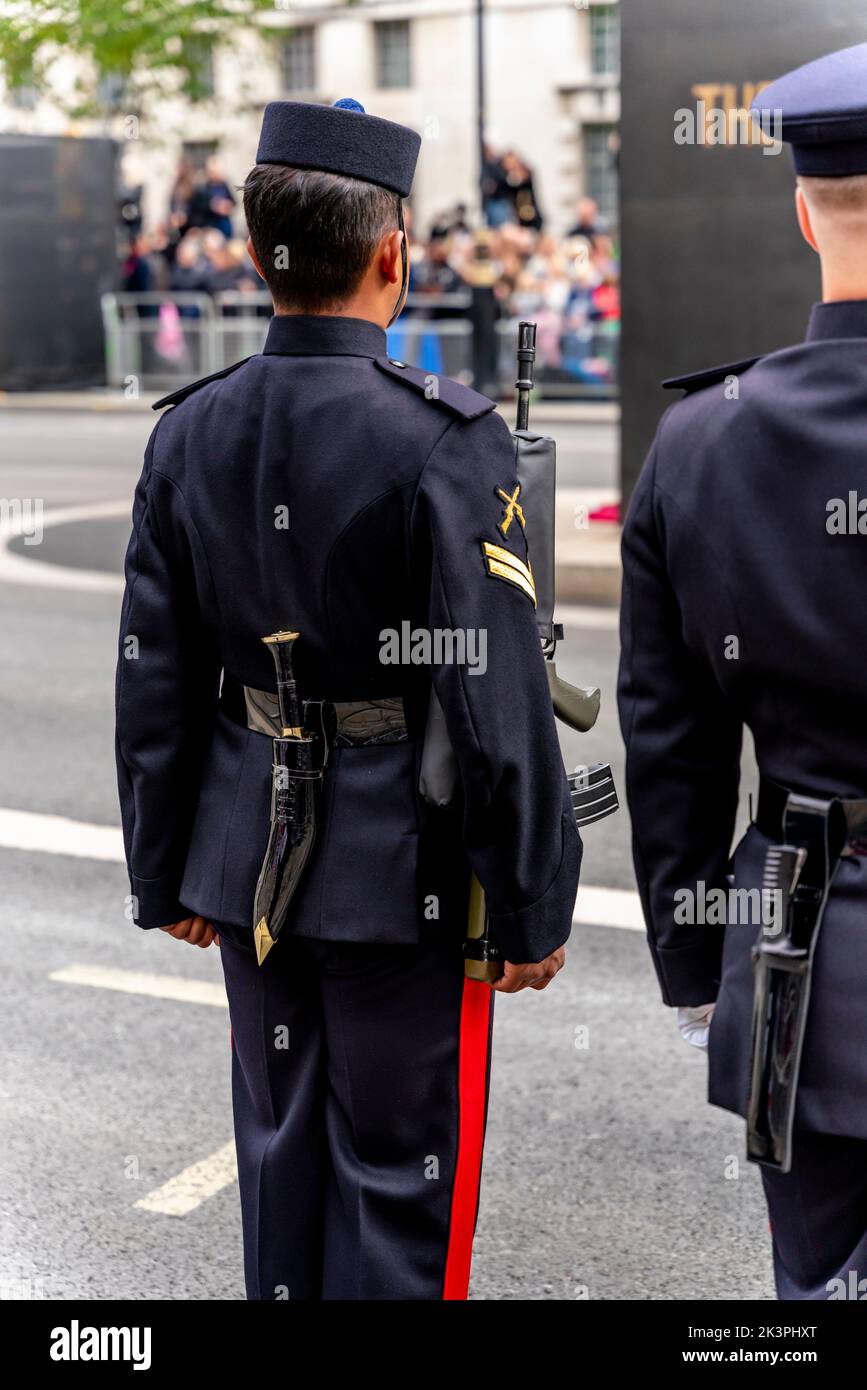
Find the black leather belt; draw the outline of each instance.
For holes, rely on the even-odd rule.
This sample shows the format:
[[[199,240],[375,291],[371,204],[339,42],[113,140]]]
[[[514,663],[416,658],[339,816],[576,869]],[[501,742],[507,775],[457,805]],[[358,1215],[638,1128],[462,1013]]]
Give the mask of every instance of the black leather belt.
[[[324,724],[319,712],[324,704],[331,704],[336,716],[336,729],[330,741],[333,747],[359,747],[408,742],[408,734],[402,697],[343,702],[305,701],[306,721],[316,729]],[[246,686],[224,674],[219,706],[224,714],[242,727],[273,738],[281,736],[282,730],[276,693]]]
[[[784,814],[790,793],[789,789],[763,776],[760,779],[757,814],[754,822],[761,833],[774,841],[785,841]],[[832,798],[840,808],[846,821],[846,838],[841,854],[862,857],[867,856],[867,799]]]

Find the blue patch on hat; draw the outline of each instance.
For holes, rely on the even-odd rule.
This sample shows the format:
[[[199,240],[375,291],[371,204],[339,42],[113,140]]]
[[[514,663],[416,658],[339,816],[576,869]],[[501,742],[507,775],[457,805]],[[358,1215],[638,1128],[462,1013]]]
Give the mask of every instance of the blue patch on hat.
[[[365,107],[355,99],[346,97],[348,98],[342,98],[334,102],[333,106],[340,109],[355,111],[365,114]]]

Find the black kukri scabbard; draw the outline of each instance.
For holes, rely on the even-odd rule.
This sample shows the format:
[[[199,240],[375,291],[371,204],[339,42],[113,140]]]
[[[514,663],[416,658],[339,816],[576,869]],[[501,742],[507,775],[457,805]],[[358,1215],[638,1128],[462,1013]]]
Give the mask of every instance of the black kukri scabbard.
[[[790,1170],[800,1068],[809,1006],[814,955],[831,882],[846,839],[845,817],[840,802],[819,800],[789,792],[783,819],[783,843],[770,845],[766,853],[762,888],[763,930],[753,950],[754,982],[752,1053],[747,1118],[747,1157],[752,1161],[785,1173]]]
[[[258,962],[260,966],[277,939],[285,923],[289,907],[309,858],[315,839],[317,805],[328,753],[328,740],[322,728],[306,728],[292,667],[292,650],[299,633],[291,631],[279,631],[262,638],[275,660],[281,735],[273,738],[272,790],[269,838],[256,889],[254,913],[254,939]]]

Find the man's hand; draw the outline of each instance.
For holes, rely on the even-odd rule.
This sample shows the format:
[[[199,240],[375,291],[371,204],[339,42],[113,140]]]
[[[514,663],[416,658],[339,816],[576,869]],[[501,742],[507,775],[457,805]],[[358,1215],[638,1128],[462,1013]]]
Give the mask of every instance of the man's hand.
[[[560,947],[543,960],[537,963],[516,964],[506,961],[504,965],[504,974],[500,979],[492,983],[491,988],[499,992],[508,993],[516,993],[528,987],[538,990],[544,990],[565,963],[565,947]]]
[[[205,948],[215,941],[219,944],[217,935],[212,924],[202,917],[196,915],[160,929],[176,939],[186,941],[190,944]]]

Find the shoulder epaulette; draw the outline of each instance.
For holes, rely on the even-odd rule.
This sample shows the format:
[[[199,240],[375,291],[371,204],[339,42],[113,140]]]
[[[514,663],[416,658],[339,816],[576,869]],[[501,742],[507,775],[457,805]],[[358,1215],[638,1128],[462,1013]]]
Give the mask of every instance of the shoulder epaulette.
[[[689,393],[717,383],[729,376],[738,376],[761,360],[761,355],[663,380],[661,384],[664,389],[673,389],[680,388]]]
[[[153,404],[152,409],[157,410],[167,405],[176,405],[203,386],[210,382],[227,377],[251,359],[248,357],[227,367],[184,386],[160,399]]]
[[[418,392],[427,399],[437,403],[461,419],[473,420],[495,409],[495,402],[486,396],[452,379],[406,364],[395,358],[379,357],[374,359],[376,367],[391,377]]]

